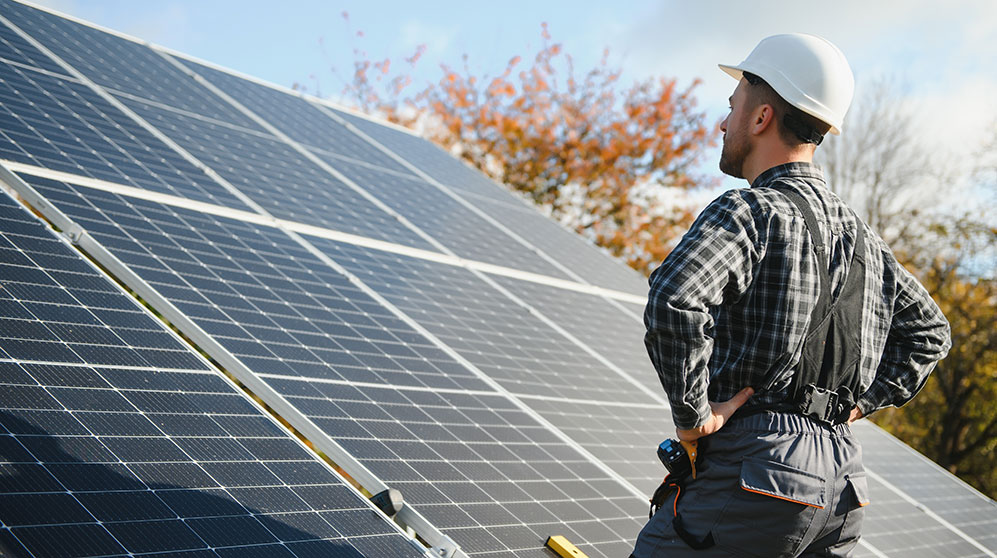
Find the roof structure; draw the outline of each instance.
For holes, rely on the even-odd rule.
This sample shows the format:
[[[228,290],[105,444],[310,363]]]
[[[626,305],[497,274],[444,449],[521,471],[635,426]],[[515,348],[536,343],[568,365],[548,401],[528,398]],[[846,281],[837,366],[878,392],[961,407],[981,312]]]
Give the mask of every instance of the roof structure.
[[[396,520],[428,543],[436,556],[548,558],[547,535],[564,535],[591,558],[627,555],[647,515],[646,499],[664,474],[653,450],[674,429],[656,375],[643,354],[641,312],[647,289],[642,277],[427,141],[390,124],[30,5],[0,0],[0,180],[19,200],[0,199],[1,279],[0,382],[3,386],[0,443],[0,548],[15,556],[277,556],[393,556],[423,555],[418,546],[221,374],[219,367],[253,393],[372,494],[392,486],[407,499]],[[997,506],[866,420],[854,427],[864,443],[873,496],[859,556],[997,556]],[[181,335],[175,335],[110,280],[137,296]],[[24,209],[43,215],[49,230]]]

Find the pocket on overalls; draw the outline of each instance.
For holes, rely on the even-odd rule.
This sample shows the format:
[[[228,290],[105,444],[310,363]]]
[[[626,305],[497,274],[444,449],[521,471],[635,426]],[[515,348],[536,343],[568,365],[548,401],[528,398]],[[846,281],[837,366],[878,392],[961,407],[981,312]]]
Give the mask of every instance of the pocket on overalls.
[[[870,503],[868,485],[866,473],[860,472],[846,475],[847,486],[843,499],[846,506],[846,510],[839,537],[839,544],[846,544],[850,542],[857,541],[860,535],[865,512],[864,507]]]
[[[865,472],[849,474],[846,478],[854,500],[853,510],[856,507],[866,507],[870,502],[867,477]]]
[[[817,510],[825,507],[825,482],[821,477],[785,464],[756,458],[745,458],[742,464],[739,485],[721,513],[712,531],[717,543],[737,555],[764,557],[793,556],[800,547],[804,535],[811,525]]]

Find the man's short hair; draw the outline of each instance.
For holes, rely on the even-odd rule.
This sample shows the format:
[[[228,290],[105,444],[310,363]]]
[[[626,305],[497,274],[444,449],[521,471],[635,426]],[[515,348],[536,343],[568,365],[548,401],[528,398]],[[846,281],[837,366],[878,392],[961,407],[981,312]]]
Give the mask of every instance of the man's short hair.
[[[749,95],[756,105],[767,104],[773,108],[780,136],[784,143],[790,146],[795,146],[805,143],[820,144],[824,136],[830,129],[830,125],[814,117],[791,105],[786,101],[762,78],[749,72],[744,72],[743,76],[750,85]]]

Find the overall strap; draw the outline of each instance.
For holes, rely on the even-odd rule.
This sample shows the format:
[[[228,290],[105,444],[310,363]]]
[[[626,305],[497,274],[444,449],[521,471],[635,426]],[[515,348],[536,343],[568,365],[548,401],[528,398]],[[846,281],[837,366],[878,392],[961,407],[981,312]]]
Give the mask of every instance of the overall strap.
[[[830,299],[830,292],[829,259],[823,237],[820,233],[819,222],[805,198],[793,189],[776,184],[772,187],[778,190],[797,206],[803,215],[807,228],[809,232],[818,261],[818,271],[820,283],[820,295],[818,306],[822,306],[821,301],[826,305]]]
[[[831,300],[829,253],[821,235],[818,221],[809,203],[797,192],[785,186],[773,185],[793,203],[802,213],[813,244],[817,262],[820,292],[812,313],[810,327],[803,341],[800,362],[789,387],[790,405],[797,412],[825,423],[838,423],[844,421],[855,402],[860,381],[859,363],[861,350],[861,320],[865,273],[865,238],[862,221],[853,214],[856,227],[855,243],[849,269],[837,299]]]
[[[819,292],[817,301],[811,314],[810,327],[804,339],[804,344],[814,334],[820,330],[831,314],[831,290],[829,269],[830,265],[828,251],[821,234],[818,221],[810,205],[805,198],[793,189],[776,183],[772,186],[788,198],[800,211],[803,215],[807,229],[811,238],[817,261],[817,268],[819,283]],[[806,385],[819,383],[821,370],[810,367],[804,367],[794,375],[790,389],[791,397],[797,401],[802,395],[802,390]]]

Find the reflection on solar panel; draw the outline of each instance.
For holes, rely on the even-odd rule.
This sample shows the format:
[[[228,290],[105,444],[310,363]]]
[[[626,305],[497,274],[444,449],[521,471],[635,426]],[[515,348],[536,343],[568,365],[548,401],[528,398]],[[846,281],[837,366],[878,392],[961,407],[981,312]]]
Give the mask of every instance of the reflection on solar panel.
[[[545,537],[563,534],[591,558],[627,555],[644,518],[645,499],[662,474],[653,447],[673,429],[663,394],[642,347],[643,279],[442,150],[393,126],[10,0],[0,0],[0,178],[31,205],[368,489],[400,488],[408,504],[397,517],[445,556],[546,557]],[[56,306],[24,295],[25,287],[5,282],[16,296],[0,299],[1,378],[14,406],[2,444],[14,479],[0,487],[13,499],[0,498],[0,546],[32,545],[35,556],[66,550],[44,531],[88,538],[76,555],[152,552],[219,546],[212,555],[409,556],[420,552],[280,429],[159,326],[135,327],[108,306],[109,288],[84,287],[71,304],[64,291],[33,279],[31,288]],[[995,556],[995,505],[871,425],[861,425],[874,496],[860,556]],[[55,260],[45,251],[30,258],[54,279],[79,277],[67,258]],[[0,250],[25,277],[34,277],[12,250]],[[17,236],[20,224],[4,221],[3,234]],[[61,512],[40,503],[73,500]],[[356,547],[350,553],[309,537]],[[96,474],[62,473],[85,464]],[[73,497],[50,483],[70,483]],[[104,281],[89,268],[88,285]],[[266,545],[294,540],[277,552]],[[154,522],[166,530],[146,535]]]
[[[424,556],[415,545],[296,440],[125,294],[11,199],[0,192],[0,382],[4,394],[0,414],[0,518],[4,526],[0,552],[5,556],[97,556],[192,551],[191,556],[300,556],[320,554],[342,556]]]

